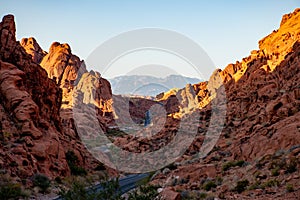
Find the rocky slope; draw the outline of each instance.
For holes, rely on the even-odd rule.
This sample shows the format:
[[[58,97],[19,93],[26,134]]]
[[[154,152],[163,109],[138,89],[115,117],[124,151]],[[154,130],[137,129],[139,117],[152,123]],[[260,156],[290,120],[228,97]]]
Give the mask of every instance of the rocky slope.
[[[163,186],[182,192],[182,196],[200,198],[201,193],[205,193],[205,195],[228,199],[297,199],[300,194],[299,176],[300,156],[300,123],[299,119],[300,95],[300,87],[299,83],[300,75],[300,27],[299,23],[300,15],[300,8],[292,13],[284,16],[279,29],[266,37],[259,42],[259,50],[252,51],[250,56],[235,64],[230,64],[223,70],[217,70],[223,80],[227,97],[227,109],[225,126],[219,139],[213,150],[208,156],[201,160],[193,159],[193,155],[198,152],[204,140],[205,134],[209,125],[209,118],[211,114],[211,107],[208,98],[207,83],[194,84],[194,91],[189,94],[197,93],[199,108],[208,103],[201,111],[201,119],[207,120],[200,123],[198,135],[184,157],[178,160],[174,171],[158,175],[156,183],[164,181]],[[166,102],[170,101],[170,96],[182,96],[181,94],[175,93],[171,95],[165,94],[157,97]],[[180,109],[173,113],[182,114]],[[194,101],[191,97],[189,101]]]
[[[66,154],[72,152],[77,157],[75,164],[87,170],[93,169],[99,165],[98,161],[92,156],[81,142],[74,120],[72,108],[74,104],[74,87],[77,95],[80,91],[84,98],[78,104],[92,103],[101,126],[105,129],[105,124],[112,119],[112,110],[111,106],[112,96],[109,82],[93,72],[87,72],[82,61],[76,56],[72,54],[70,47],[66,44],[53,43],[48,53],[42,50],[34,38],[28,38],[22,39],[21,44],[16,41],[15,34],[16,29],[13,15],[6,15],[0,25],[1,42],[0,47],[0,97],[1,101],[0,108],[1,115],[0,132],[0,167],[3,173],[14,177],[18,180],[25,179],[30,185],[30,179],[34,174],[42,173],[52,178],[69,176],[71,171]]]
[[[1,173],[6,173],[20,180],[27,179],[37,173],[43,173],[51,178],[70,175],[70,169],[66,160],[66,153],[71,150],[78,159],[78,165],[91,170],[99,164],[80,141],[80,135],[94,137],[93,128],[101,128],[119,146],[131,152],[149,152],[158,150],[174,139],[183,121],[187,124],[183,127],[185,132],[198,130],[192,144],[176,162],[158,172],[152,182],[164,188],[164,194],[172,194],[173,198],[197,199],[205,197],[216,197],[225,199],[297,199],[300,195],[299,175],[300,159],[300,87],[299,83],[300,75],[300,8],[291,13],[284,16],[279,29],[261,40],[259,44],[259,49],[252,51],[250,56],[227,66],[224,70],[216,70],[209,81],[187,86],[182,89],[176,89],[157,95],[157,101],[137,98],[126,98],[112,95],[110,83],[95,72],[87,72],[83,61],[73,54],[69,45],[56,42],[51,45],[48,53],[44,52],[33,38],[23,39],[21,44],[16,41],[14,17],[11,15],[5,16],[0,24],[0,118],[0,163]],[[220,112],[214,119],[221,123],[221,111],[212,107],[219,102],[227,106],[224,128],[215,146],[209,154],[200,158],[197,154],[201,149],[211,122],[210,118],[213,112]],[[125,126],[129,123],[142,124],[146,110],[151,110],[153,117],[151,126],[141,128],[134,136],[125,134],[121,131],[112,132],[107,128],[119,123]],[[219,97],[226,93],[226,102],[222,102]],[[127,112],[121,109],[128,106]],[[212,129],[213,134],[219,130]],[[225,87],[219,87],[222,82]]]

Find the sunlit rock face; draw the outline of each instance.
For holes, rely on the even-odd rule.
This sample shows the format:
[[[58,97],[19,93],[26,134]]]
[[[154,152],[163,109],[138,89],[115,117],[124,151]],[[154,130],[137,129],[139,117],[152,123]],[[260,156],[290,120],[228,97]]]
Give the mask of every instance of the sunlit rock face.
[[[22,38],[22,39],[20,43],[21,45],[25,50],[28,54],[32,56],[32,60],[37,63],[40,64],[40,63],[44,57],[44,56],[48,53],[43,50],[42,49],[37,42],[35,38],[31,37],[27,38]]]
[[[280,160],[287,166],[294,161],[299,169],[299,149],[300,139],[299,134],[300,120],[300,87],[299,83],[300,77],[300,9],[296,9],[293,13],[284,15],[279,29],[259,41],[259,49],[251,51],[251,55],[234,64],[230,64],[223,70],[215,71],[221,76],[226,91],[227,101],[226,121],[221,135],[214,149],[203,159],[192,161],[203,144],[210,123],[209,119],[212,111],[210,102],[200,111],[199,135],[195,138],[193,143],[182,158],[178,159],[178,168],[167,175],[160,174],[154,183],[165,181],[162,185],[166,188],[176,181],[174,177],[180,177],[176,180],[185,180],[185,183],[179,183],[171,187],[175,190],[194,190],[204,180],[217,180],[217,177],[222,177],[223,183],[216,187],[216,191],[213,191],[213,195],[226,199],[234,198],[241,199],[253,198],[258,199],[284,199],[288,198],[295,199],[299,197],[299,180],[298,171],[287,172],[286,168],[281,171],[278,176],[272,173],[273,166],[278,167]],[[239,180],[249,179],[249,186],[261,181],[261,185],[276,179],[286,183],[276,186],[276,192],[273,187],[259,189],[248,189],[240,194],[234,193],[233,190]],[[204,98],[211,95],[207,89],[208,83],[194,84],[194,91],[198,97],[199,107],[204,100],[208,102],[212,99]],[[180,91],[172,91],[160,95],[156,97],[167,104],[170,99],[180,95]],[[246,161],[247,165],[240,167],[236,167],[224,170],[227,162],[239,160]],[[287,193],[286,187],[287,183],[296,188],[294,192]],[[179,109],[173,109],[174,113],[181,113]],[[168,104],[176,108],[180,104]],[[256,179],[252,179],[256,174],[263,174],[263,176],[258,175]]]

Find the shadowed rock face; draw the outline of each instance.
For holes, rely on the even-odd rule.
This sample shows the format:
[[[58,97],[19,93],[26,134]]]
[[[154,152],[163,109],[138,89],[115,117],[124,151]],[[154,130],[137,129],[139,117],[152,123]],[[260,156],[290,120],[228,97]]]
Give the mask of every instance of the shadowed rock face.
[[[9,174],[23,178],[27,178],[38,172],[46,174],[51,177],[69,175],[69,169],[66,161],[63,147],[59,139],[61,127],[59,112],[61,104],[61,91],[54,81],[48,79],[46,71],[34,62],[15,38],[15,27],[14,18],[11,14],[4,17],[0,25],[0,72],[1,124],[0,131],[2,138],[0,146],[0,163],[2,168],[7,170]],[[15,163],[12,168],[12,163]]]

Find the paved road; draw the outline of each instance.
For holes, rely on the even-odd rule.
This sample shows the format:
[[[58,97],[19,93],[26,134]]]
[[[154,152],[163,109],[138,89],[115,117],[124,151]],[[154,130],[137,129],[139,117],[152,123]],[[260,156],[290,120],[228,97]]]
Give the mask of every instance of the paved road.
[[[137,187],[139,182],[140,181],[144,179],[150,175],[148,174],[132,174],[120,179],[119,181],[120,189],[121,194],[123,194]],[[94,186],[94,189],[96,189],[96,191],[100,191],[102,190],[102,186],[99,184],[98,184]],[[63,198],[59,196],[54,198],[52,199],[54,200],[63,200]]]

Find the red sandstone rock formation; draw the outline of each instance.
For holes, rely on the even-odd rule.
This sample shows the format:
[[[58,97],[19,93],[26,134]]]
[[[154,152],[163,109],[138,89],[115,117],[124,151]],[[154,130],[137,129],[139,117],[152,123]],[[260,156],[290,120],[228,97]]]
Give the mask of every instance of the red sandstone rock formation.
[[[36,173],[46,173],[49,177],[64,176],[69,175],[69,169],[65,157],[64,148],[60,142],[61,126],[59,112],[61,104],[61,91],[54,81],[50,80],[47,76],[47,72],[31,59],[31,56],[27,54],[21,45],[16,41],[14,17],[10,15],[5,16],[0,24],[0,33],[1,37],[0,50],[0,73],[1,123],[0,131],[2,138],[0,146],[1,157],[0,158],[1,168],[7,170],[7,173],[22,178],[28,178]]]
[[[168,115],[161,130],[149,138],[136,139],[130,136],[118,136],[114,138],[116,144],[129,151],[135,152],[156,151],[171,140],[177,131],[183,116],[191,116],[196,112],[200,111],[200,121],[190,121],[190,126],[198,126],[198,135],[183,157],[179,158],[171,171],[159,174],[152,183],[160,183],[169,190],[204,191],[204,184],[211,180],[219,181],[209,193],[221,198],[250,199],[254,198],[297,198],[299,194],[300,139],[299,135],[300,123],[300,89],[299,85],[300,75],[300,27],[299,23],[300,13],[299,9],[294,12],[284,16],[279,29],[263,39],[259,43],[259,50],[252,51],[251,55],[234,64],[230,64],[223,70],[215,71],[214,76],[220,75],[225,87],[227,98],[227,109],[225,127],[213,151],[200,161],[192,158],[200,149],[204,140],[212,111],[211,102],[214,98],[210,82],[188,85],[183,89],[161,94],[157,97],[166,109]],[[39,58],[33,51],[30,57],[15,39],[15,28],[13,16],[5,16],[0,25],[0,97],[1,101],[0,108],[1,117],[0,130],[1,135],[0,152],[0,165],[12,175],[26,178],[38,172],[45,173],[51,177],[70,174],[64,156],[65,151],[72,149],[79,159],[80,165],[92,168],[96,162],[79,141],[80,138],[74,124],[73,113],[74,97],[78,106],[94,113],[97,121],[104,130],[107,123],[111,123],[113,113],[112,106],[112,96],[109,83],[98,74],[93,72],[87,73],[85,68],[80,68],[82,61],[71,53],[70,45],[53,43],[48,54],[43,58],[42,65],[47,71],[31,60]],[[130,108],[138,108],[137,104],[143,105],[141,111],[130,110],[135,122],[139,122],[145,111],[155,103],[136,99]],[[249,189],[239,194],[234,189],[238,180],[248,179],[250,184],[259,184],[258,189]],[[78,115],[84,129],[88,130],[93,124],[89,121],[90,117],[79,110]],[[235,160],[242,160],[246,163],[242,166],[232,166],[225,170],[223,165]],[[293,184],[295,193],[286,193],[287,184]],[[154,126],[142,129],[142,133],[151,133],[156,123],[154,121]],[[278,176],[274,177],[272,170],[279,166]],[[269,186],[270,181],[278,181],[276,188]],[[296,171],[291,170],[292,166],[296,167]],[[122,103],[124,99],[116,99]],[[64,105],[61,110],[62,98]]]
[[[12,176],[26,179],[37,173],[43,173],[52,178],[59,176],[66,176],[70,175],[70,170],[65,157],[65,153],[72,150],[78,158],[78,164],[86,169],[94,169],[99,163],[88,151],[81,142],[74,123],[72,111],[73,99],[73,93],[76,79],[86,72],[85,67],[81,67],[82,61],[76,56],[72,54],[69,46],[55,43],[51,46],[49,53],[44,58],[42,62],[47,71],[37,64],[40,58],[40,52],[43,52],[35,40],[31,38],[22,40],[23,47],[16,41],[14,17],[10,15],[4,17],[0,25],[0,33],[1,37],[0,50],[0,89],[1,107],[0,139],[1,137],[0,151],[1,155],[0,160],[1,168],[7,171]],[[95,108],[99,117],[99,121],[104,124],[106,123],[105,118],[110,116],[107,112],[112,112],[107,102],[111,102],[111,91],[109,83],[104,79],[91,73],[87,73],[82,80],[85,84],[79,84],[77,90],[82,90],[85,96],[91,96],[94,91],[89,91],[84,89],[92,86],[97,88],[95,99]],[[91,80],[85,77],[93,77]],[[26,51],[33,54],[27,54]],[[58,77],[54,80],[54,76]],[[51,74],[50,78],[47,77]]]
[[[203,125],[203,120],[209,119],[211,113],[209,104],[201,110],[200,132],[183,158],[179,159],[178,168],[167,175],[163,175],[162,179],[175,181],[174,177],[179,177],[179,182],[173,186],[173,190],[200,190],[204,191],[203,186],[210,180],[217,181],[217,176],[222,177],[223,183],[215,186],[217,190],[212,190],[211,195],[228,199],[232,198],[239,199],[262,199],[271,198],[282,199],[289,198],[296,199],[299,195],[299,173],[300,159],[299,154],[300,138],[299,131],[300,123],[299,116],[300,98],[299,100],[300,59],[300,10],[298,9],[292,13],[284,16],[279,29],[270,34],[259,42],[259,50],[252,51],[250,56],[235,64],[230,64],[223,70],[218,71],[223,80],[227,97],[227,110],[225,127],[222,134],[213,151],[203,160],[190,161],[199,150],[205,137],[205,133],[209,124]],[[192,162],[201,162],[205,165],[211,164],[215,166],[216,173],[210,175],[200,172],[195,168],[195,164],[188,164]],[[207,83],[194,84],[194,89],[200,103],[207,98]],[[239,195],[234,189],[238,181],[244,179],[249,180],[249,187],[244,189],[249,190]],[[234,167],[223,172],[224,163],[236,160],[242,160],[248,163],[243,167]],[[285,187],[289,184],[293,185],[295,193],[287,193]],[[291,162],[297,168],[295,172],[286,171]],[[278,176],[273,175],[274,165],[282,170]],[[276,189],[266,184],[275,180],[279,182]],[[250,189],[253,184],[258,184],[257,189]],[[260,173],[265,174],[255,179],[255,175]]]
[[[43,50],[42,49],[39,45],[35,39],[36,38],[31,37],[29,38],[24,38],[22,39],[20,44],[21,44],[27,53],[31,55],[34,62],[38,63],[39,64],[47,53]]]

